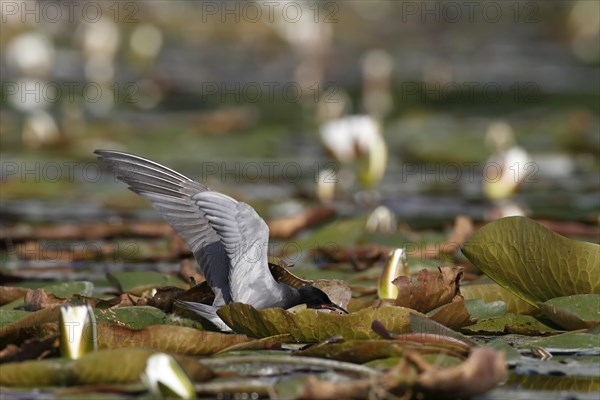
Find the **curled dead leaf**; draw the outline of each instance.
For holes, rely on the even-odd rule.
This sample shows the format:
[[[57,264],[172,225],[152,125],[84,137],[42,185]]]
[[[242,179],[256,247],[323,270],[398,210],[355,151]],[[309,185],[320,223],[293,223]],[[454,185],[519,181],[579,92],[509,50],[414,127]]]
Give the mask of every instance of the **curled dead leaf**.
[[[396,299],[396,305],[407,307],[425,313],[430,311],[440,306],[451,302],[456,296],[460,295],[459,283],[463,275],[463,267],[442,267],[436,272],[424,269],[418,272],[416,286],[409,276],[398,276],[393,282],[398,288],[398,296]]]

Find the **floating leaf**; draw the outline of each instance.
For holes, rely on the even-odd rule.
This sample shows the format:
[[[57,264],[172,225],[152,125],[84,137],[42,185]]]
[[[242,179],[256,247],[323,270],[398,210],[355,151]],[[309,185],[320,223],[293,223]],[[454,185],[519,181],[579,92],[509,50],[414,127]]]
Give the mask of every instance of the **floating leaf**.
[[[132,329],[112,324],[98,324],[98,340],[100,349],[109,349],[125,347],[148,347],[163,352],[193,355],[210,355],[230,346],[253,341],[253,339],[240,335],[223,334],[218,332],[202,331],[195,329],[181,326],[169,325],[158,325],[148,326],[142,329]]]
[[[489,223],[474,234],[463,247],[464,255],[486,274],[503,287],[532,304],[563,296],[592,293],[600,295],[600,245],[572,240],[555,233],[527,217],[508,217]]]
[[[471,317],[479,321],[495,317],[500,317],[506,314],[507,306],[503,301],[495,301],[487,303],[482,300],[478,299],[471,300],[465,301],[465,306],[469,313]]]
[[[557,333],[557,330],[550,327],[530,316],[510,314],[506,314],[505,316],[487,319],[466,327],[462,328],[462,331],[471,334],[480,334],[484,333],[489,334],[503,334],[508,333],[528,335],[540,335],[552,333]]]
[[[424,268],[418,272],[416,286],[408,276],[398,276],[393,282],[398,288],[398,295],[396,299],[396,305],[410,308],[422,312],[428,312],[440,306],[451,302],[455,296],[460,295],[459,283],[463,275],[463,267],[444,267],[436,271],[431,271]]]
[[[503,301],[506,305],[506,312],[517,314],[532,315],[538,311],[537,307],[534,306],[516,296],[496,283],[491,283],[487,284],[479,284],[461,285],[460,289],[463,296],[467,301],[480,299],[486,303],[490,303],[498,301]]]
[[[133,306],[131,307],[127,307],[111,308],[103,310],[99,309],[93,309],[98,322],[108,322],[135,329],[139,329],[150,325],[163,324],[166,314],[157,308],[149,306]]]
[[[600,323],[600,295],[590,294],[577,295],[561,297],[549,300],[544,303],[539,303],[541,310],[546,317],[558,325],[569,330],[592,328]]]
[[[372,320],[380,320],[389,329],[395,332],[408,332],[408,317],[410,310],[403,307],[391,306],[376,308],[366,308],[354,313],[343,315],[323,312],[312,309],[307,309],[294,313],[278,308],[256,310],[252,306],[240,303],[232,303],[221,308],[218,312],[219,316],[236,332],[252,337],[259,338],[287,333],[291,334],[297,342],[319,342],[333,336],[340,335],[347,339],[370,339],[378,337],[371,329]]]
[[[107,278],[111,284],[115,286],[121,293],[130,293],[140,297],[143,293],[155,288],[165,286],[176,286],[186,289],[190,286],[180,278],[173,275],[156,272],[147,272],[123,272],[107,273]]]

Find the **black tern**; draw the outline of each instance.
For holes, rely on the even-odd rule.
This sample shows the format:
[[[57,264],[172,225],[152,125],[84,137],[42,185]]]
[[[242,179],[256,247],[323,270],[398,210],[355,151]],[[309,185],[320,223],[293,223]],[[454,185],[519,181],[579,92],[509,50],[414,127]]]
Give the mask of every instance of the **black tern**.
[[[207,319],[224,332],[231,329],[215,314],[219,307],[234,302],[249,304],[258,309],[271,308],[288,308],[305,303],[308,308],[338,310],[347,313],[343,308],[333,303],[325,293],[316,287],[309,286],[298,289],[276,281],[270,273],[267,260],[269,232],[268,226],[250,205],[218,192],[175,171],[157,163],[135,155],[112,150],[96,150],[95,154],[113,170],[117,178],[127,184],[131,190],[147,200],[186,242],[193,253],[209,285],[216,295],[212,306],[191,302],[179,302],[180,305]]]

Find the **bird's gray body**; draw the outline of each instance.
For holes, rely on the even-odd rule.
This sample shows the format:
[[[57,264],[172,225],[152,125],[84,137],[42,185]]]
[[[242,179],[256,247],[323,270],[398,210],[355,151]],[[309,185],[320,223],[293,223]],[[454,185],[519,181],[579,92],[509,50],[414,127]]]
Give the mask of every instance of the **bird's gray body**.
[[[97,149],[96,154],[113,169],[117,177],[128,185],[131,190],[148,200],[186,242],[193,253],[209,285],[215,293],[215,299],[212,306],[183,302],[186,306],[217,324],[220,320],[216,314],[218,308],[233,301],[249,304],[258,309],[274,307],[287,308],[300,303],[300,294],[295,288],[276,282],[268,269],[267,256],[269,231],[267,225],[251,206],[215,191],[175,171],[147,159],[127,153]],[[221,322],[221,330],[227,327]]]

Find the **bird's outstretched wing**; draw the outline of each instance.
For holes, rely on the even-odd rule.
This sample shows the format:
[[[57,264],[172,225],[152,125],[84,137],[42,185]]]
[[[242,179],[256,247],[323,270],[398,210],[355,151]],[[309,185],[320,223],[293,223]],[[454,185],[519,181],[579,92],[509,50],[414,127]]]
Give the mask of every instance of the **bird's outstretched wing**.
[[[209,192],[209,188],[202,184],[194,181],[179,173],[159,164],[141,157],[122,152],[106,150],[95,150],[96,154],[113,169],[118,179],[126,183],[130,189],[145,198],[169,223],[186,242],[193,253],[207,281],[216,294],[214,306],[221,306],[231,301],[228,276],[230,268],[230,263],[228,255],[218,235],[208,222],[203,211],[199,209],[192,197],[198,193]]]
[[[205,191],[196,194],[192,197],[199,209],[203,211],[210,224],[217,233],[230,259],[231,267],[229,274],[229,282],[232,301],[249,304],[257,308],[263,308],[277,306],[281,307],[285,300],[287,287],[276,282],[269,271],[267,260],[269,231],[267,225],[251,206],[220,193],[212,191]]]

